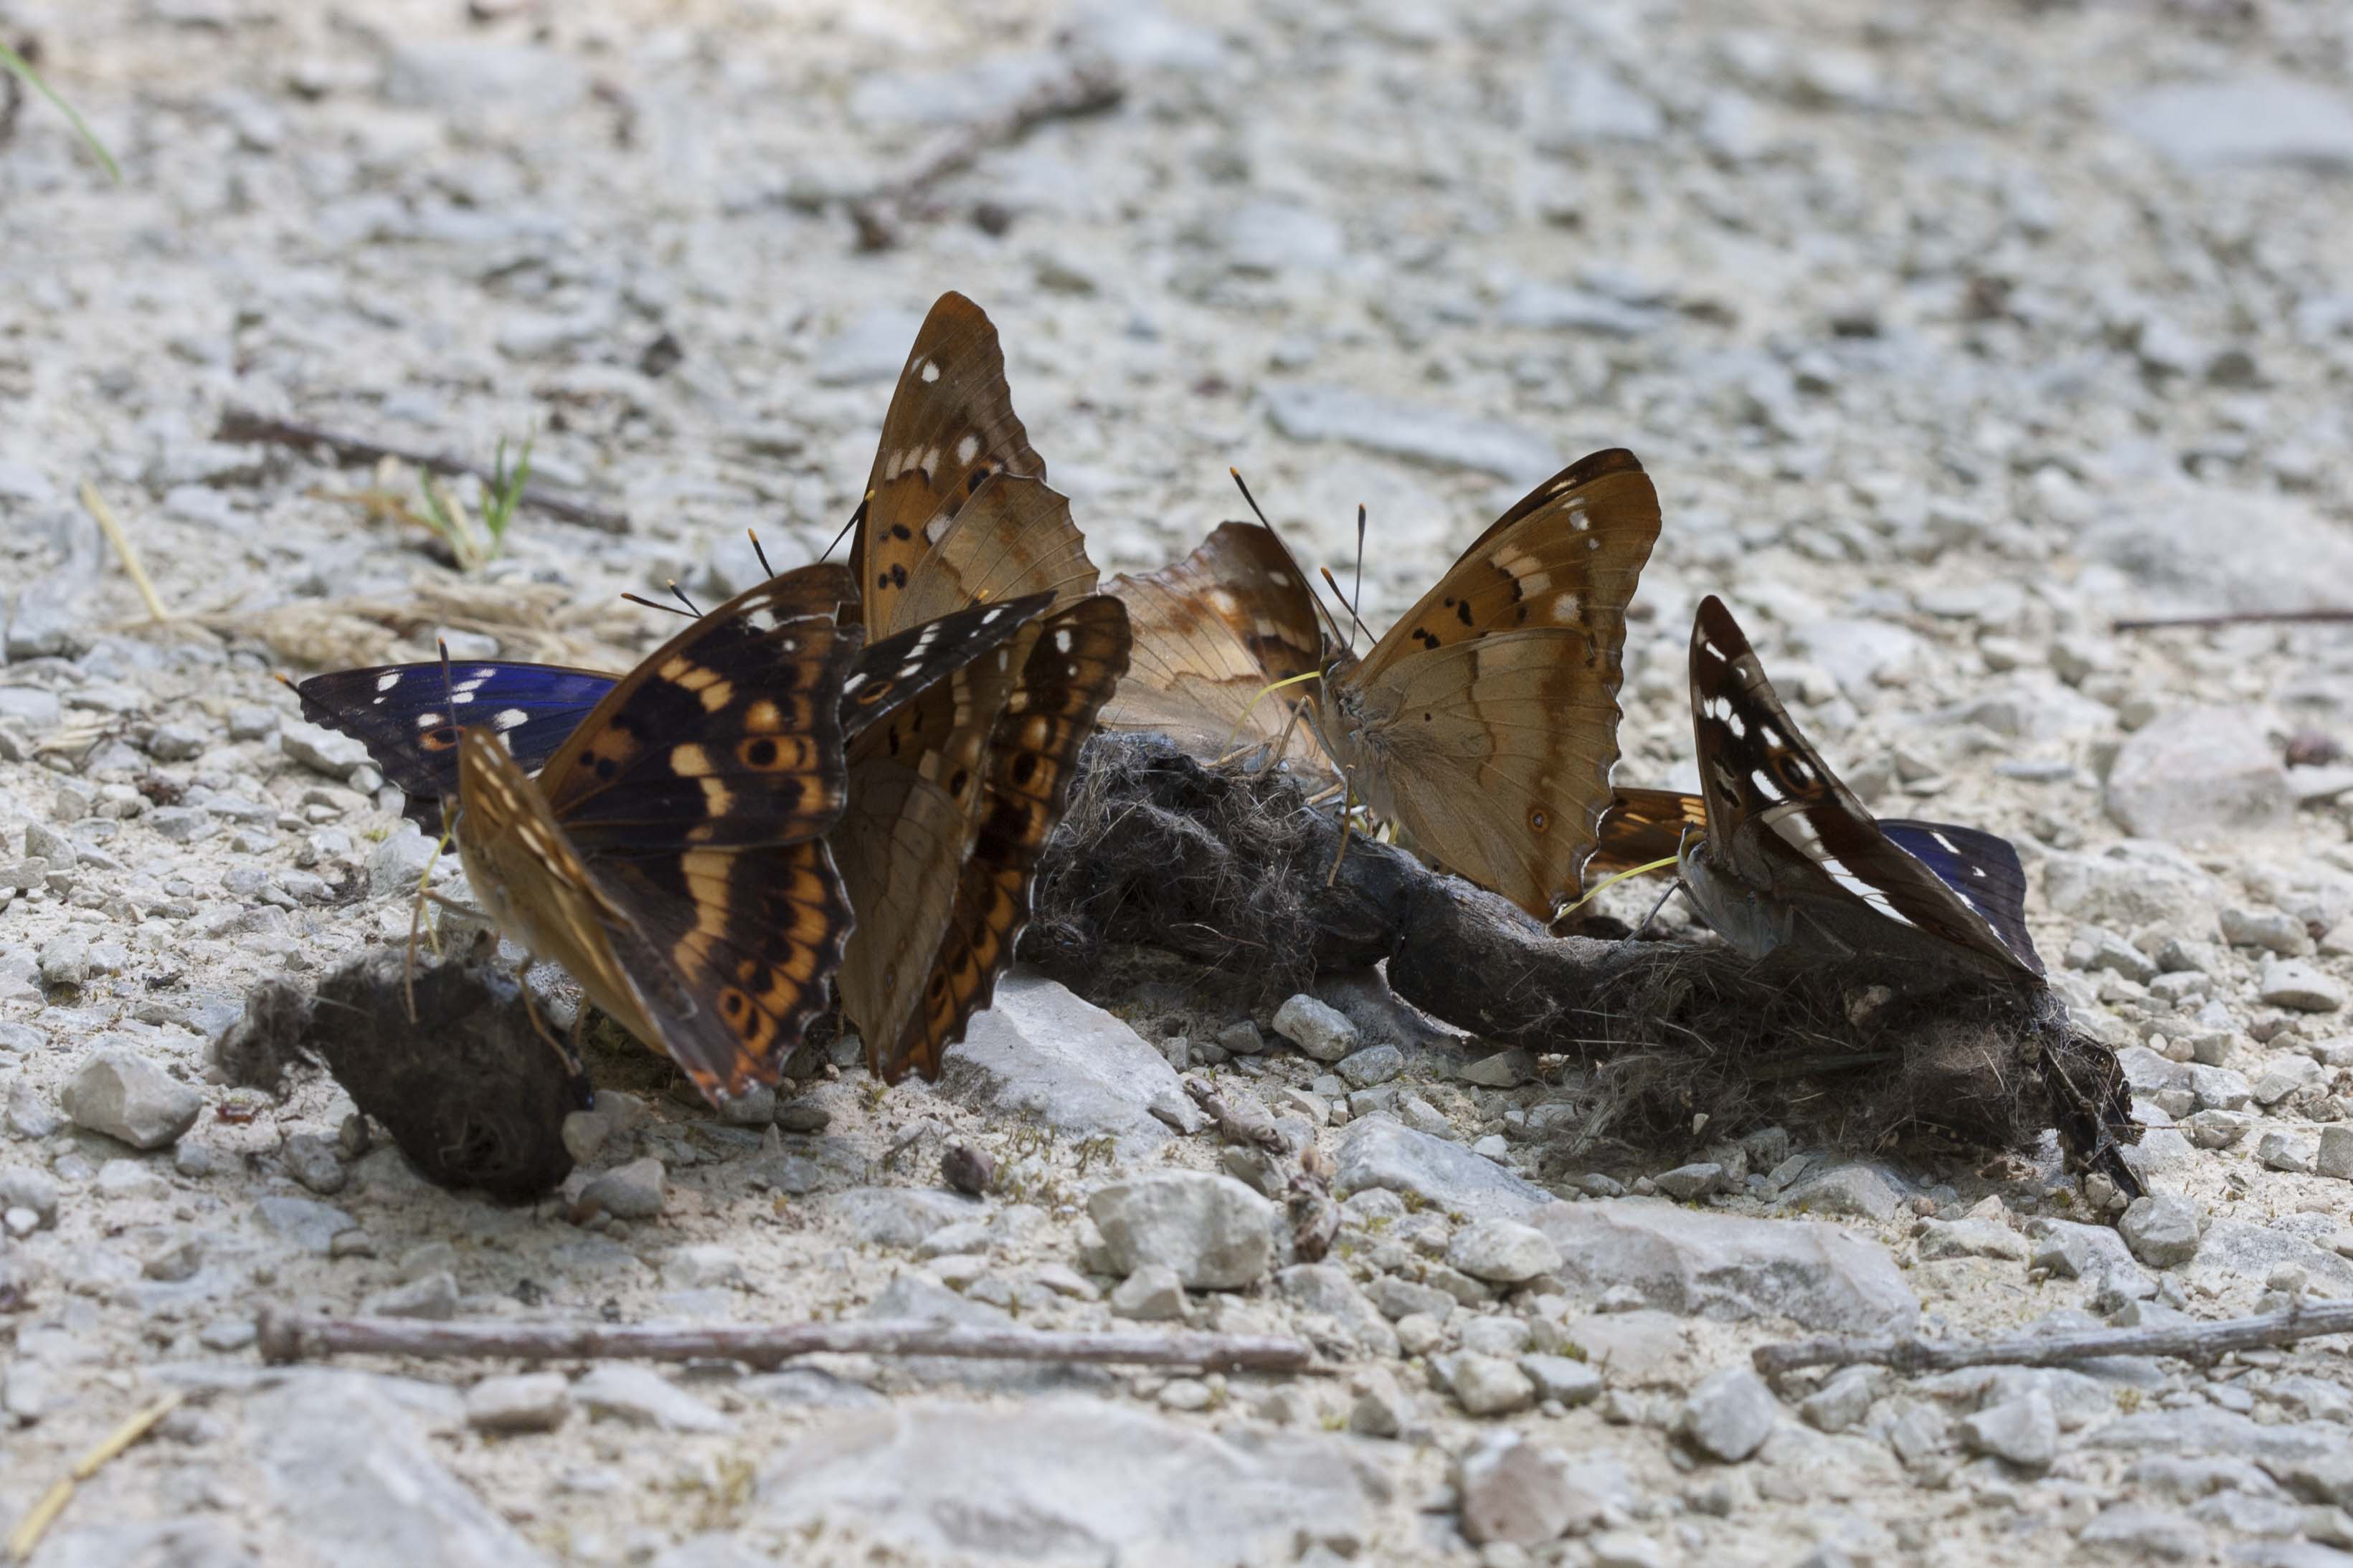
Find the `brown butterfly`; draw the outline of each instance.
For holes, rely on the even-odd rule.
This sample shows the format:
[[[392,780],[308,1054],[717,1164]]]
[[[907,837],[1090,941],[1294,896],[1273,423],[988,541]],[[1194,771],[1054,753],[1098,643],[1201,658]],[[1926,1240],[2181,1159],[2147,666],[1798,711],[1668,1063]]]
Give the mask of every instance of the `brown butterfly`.
[[[1621,786],[1613,791],[1612,804],[1599,826],[1597,847],[1586,868],[1588,877],[1615,873],[1672,859],[1680,854],[1687,837],[1704,836],[1707,830],[1706,804],[1701,796],[1663,789]]]
[[[1481,534],[1430,591],[1360,659],[1340,647],[1336,628],[1305,708],[1325,752],[1419,852],[1548,921],[1577,897],[1611,799],[1627,606],[1662,522],[1655,489],[1631,452],[1611,449],[1588,455],[1536,488]],[[1300,598],[1320,609],[1293,565]],[[1282,624],[1296,626],[1303,612],[1294,601]]]
[[[839,983],[845,1011],[865,1039],[871,1067],[891,1082],[913,1068],[931,1077],[973,1013],[987,1005],[1027,915],[1035,859],[1061,809],[1076,753],[1128,661],[1125,612],[1094,592],[1097,575],[1064,499],[1043,483],[1044,466],[1013,410],[996,329],[972,301],[952,292],[938,300],[919,332],[889,407],[849,556],[868,633],[880,638],[972,605],[1050,595],[1053,607],[1033,624],[858,738],[849,753],[853,802],[834,840],[861,925],[845,956]]]
[[[470,884],[494,921],[540,958],[562,963],[595,1004],[642,1042],[670,1056],[713,1103],[772,1081],[823,1000],[851,925],[851,911],[823,836],[840,815],[847,789],[840,713],[843,683],[864,640],[863,627],[839,624],[840,607],[856,596],[847,570],[819,564],[776,576],[692,622],[621,679],[581,722],[534,780],[512,759],[490,722],[465,727],[459,740],[459,810],[454,834]]]
[[[1113,578],[1104,589],[1127,605],[1134,642],[1129,672],[1100,721],[1103,730],[1163,732],[1188,753],[1212,761],[1239,749],[1314,773],[1338,775],[1300,716],[1304,686],[1271,689],[1276,683],[1320,670],[1339,651],[1325,637],[1316,600],[1289,552],[1269,527],[1230,521],[1221,524],[1187,557],[1154,573]]]

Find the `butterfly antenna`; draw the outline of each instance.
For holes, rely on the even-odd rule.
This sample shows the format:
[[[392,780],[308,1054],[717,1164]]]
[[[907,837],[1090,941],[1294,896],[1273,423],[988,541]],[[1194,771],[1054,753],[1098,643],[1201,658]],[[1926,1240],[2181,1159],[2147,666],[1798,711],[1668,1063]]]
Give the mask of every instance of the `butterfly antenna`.
[[[624,600],[643,607],[674,615],[686,616],[685,612],[671,605],[650,599],[631,592],[625,592],[620,595]]]
[[[702,614],[699,608],[673,579],[667,582],[667,585],[671,595],[681,603],[691,616],[700,619]]]
[[[1369,638],[1369,634],[1358,616],[1355,605],[1348,601],[1339,589],[1335,578],[1327,568],[1319,568],[1320,573],[1334,596],[1348,610],[1352,623],[1350,646],[1353,650],[1355,633],[1363,630]]]
[[[1229,466],[1229,472],[1259,523],[1280,542],[1281,535],[1258,502],[1238,468]],[[1314,605],[1318,615],[1330,625],[1336,642],[1337,625],[1325,606],[1310,594],[1311,600]]]
[[[747,535],[765,575],[771,577],[776,575],[766,556],[755,531],[747,528]]]
[[[827,559],[859,525],[867,516],[872,499],[872,492],[869,491],[825,552],[820,557],[820,561]]]
[[[1357,509],[1356,550],[1354,575],[1350,601],[1352,618],[1357,616],[1356,606],[1361,604],[1361,587],[1367,521],[1366,507],[1360,502]],[[1356,628],[1363,629],[1361,620],[1356,619]],[[1355,648],[1352,637],[1351,652]]]

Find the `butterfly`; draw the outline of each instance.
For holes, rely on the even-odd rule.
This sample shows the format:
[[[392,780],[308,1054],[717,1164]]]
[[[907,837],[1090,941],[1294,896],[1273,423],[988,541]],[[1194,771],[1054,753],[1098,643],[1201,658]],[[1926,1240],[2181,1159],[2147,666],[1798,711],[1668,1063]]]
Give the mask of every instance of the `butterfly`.
[[[848,787],[839,710],[864,629],[839,619],[855,592],[844,568],[818,564],[776,576],[692,622],[614,685],[565,738],[534,780],[507,750],[491,712],[457,731],[459,808],[453,833],[472,889],[496,924],[539,958],[563,964],[596,1005],[643,1043],[670,1056],[712,1104],[772,1081],[825,999],[853,918],[823,835],[839,816]]]
[[[1370,804],[1425,856],[1547,921],[1577,899],[1612,790],[1627,606],[1662,522],[1656,490],[1632,453],[1614,448],[1588,456],[1541,484],[1487,528],[1430,591],[1360,659],[1344,649],[1326,661],[1305,707],[1324,750]]]
[[[1044,483],[1045,467],[1013,409],[997,334],[986,314],[959,293],[941,296],[917,334],[888,408],[849,556],[868,634],[886,637],[935,617],[1024,595],[1049,595],[1053,607],[987,658],[971,662],[858,737],[849,754],[852,803],[834,840],[860,920],[838,981],[845,1013],[864,1039],[871,1069],[893,1083],[912,1069],[932,1078],[973,1013],[986,1006],[1028,916],[1036,860],[1064,805],[1078,752],[1129,661],[1126,611],[1103,595],[1066,500]]]
[[[1104,589],[1127,605],[1133,639],[1130,670],[1100,720],[1103,730],[1162,732],[1190,754],[1215,761],[1234,749],[1257,752],[1268,761],[1286,760],[1309,773],[1337,773],[1299,716],[1299,688],[1271,689],[1276,683],[1319,671],[1338,651],[1325,637],[1316,601],[1293,559],[1272,530],[1259,523],[1223,522],[1189,555],[1156,572],[1113,578]]]
[[[404,813],[426,827],[439,827],[442,799],[457,796],[459,731],[472,721],[492,729],[521,769],[537,772],[621,679],[621,675],[576,668],[510,661],[469,661],[446,666],[438,661],[345,669],[312,677],[294,685],[305,720],[359,740],[383,774],[407,795]],[[841,717],[845,736],[854,737],[961,663],[967,662],[1012,636],[1050,601],[1042,599],[1033,605],[976,605],[863,647],[845,683]]]
[[[1620,786],[1613,790],[1612,803],[1599,826],[1597,847],[1587,867],[1588,875],[1629,871],[1677,858],[1689,835],[1706,831],[1705,805],[1701,797],[1670,790]]]
[[[2024,922],[2024,875],[2015,847],[1996,835],[1955,825],[1904,819],[1876,820],[1795,726],[1733,616],[1712,595],[1698,606],[1690,649],[1691,693],[1705,832],[1686,838],[1680,856],[1684,886],[1707,924],[1742,951],[1760,958],[1810,932],[1844,951],[1921,959],[1939,966],[2040,981],[2044,970]]]

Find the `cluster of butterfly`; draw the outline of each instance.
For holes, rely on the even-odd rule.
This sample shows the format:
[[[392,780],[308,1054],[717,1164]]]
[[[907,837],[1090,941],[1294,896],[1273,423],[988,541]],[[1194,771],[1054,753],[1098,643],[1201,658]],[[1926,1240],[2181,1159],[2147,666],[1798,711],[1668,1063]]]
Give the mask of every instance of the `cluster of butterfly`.
[[[1270,527],[1229,521],[1183,562],[1103,584],[1012,406],[995,328],[971,300],[945,294],[923,325],[891,403],[847,563],[793,569],[702,615],[627,675],[511,662],[433,663],[338,671],[301,683],[305,715],[357,738],[421,815],[455,802],[450,827],[474,891],[503,931],[572,973],[590,1000],[643,1043],[668,1053],[713,1101],[774,1079],[833,989],[880,1077],[933,1076],[1012,957],[1039,856],[1063,809],[1080,748],[1096,728],[1160,732],[1203,757],[1250,751],[1357,795],[1418,852],[1549,921],[1574,905],[1591,873],[1668,854],[1715,929],[1757,955],[1806,937],[1974,969],[2041,975],[2021,917],[2022,877],[2010,845],[1966,827],[1874,820],[1798,731],[1723,605],[1703,603],[1690,651],[1702,795],[1612,788],[1627,606],[1661,524],[1656,491],[1630,452],[1597,452],[1542,484],[1484,531],[1423,599],[1360,658]]]

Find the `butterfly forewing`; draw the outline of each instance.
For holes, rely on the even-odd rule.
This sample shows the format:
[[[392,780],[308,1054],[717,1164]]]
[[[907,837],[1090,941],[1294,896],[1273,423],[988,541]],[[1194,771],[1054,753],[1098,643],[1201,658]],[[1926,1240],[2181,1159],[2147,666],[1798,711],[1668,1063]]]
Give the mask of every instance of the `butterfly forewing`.
[[[983,808],[970,851],[956,870],[955,898],[948,929],[924,981],[920,1006],[895,1039],[880,1044],[869,1038],[870,1059],[885,1080],[895,1081],[911,1069],[934,1078],[947,1047],[962,1037],[970,1015],[987,1005],[1029,914],[1031,886],[1039,855],[1064,809],[1080,751],[1128,663],[1129,634],[1125,609],[1110,596],[1095,595],[1041,619],[984,758]]]
[[[522,769],[538,769],[617,682],[613,675],[565,667],[501,661],[432,662],[340,670],[312,677],[295,686],[304,718],[360,741],[381,773],[409,797],[409,814],[438,823],[440,799],[458,791],[457,736],[461,726],[479,725],[495,732]]]
[[[1025,626],[1054,601],[1051,593],[960,607],[934,620],[866,644],[843,685],[842,719],[845,737],[852,740],[924,692],[947,673],[969,664],[986,651],[1017,637]]]
[[[1155,573],[1113,578],[1105,585],[1128,609],[1132,638],[1129,671],[1099,721],[1104,730],[1165,732],[1187,752],[1213,760],[1230,749],[1254,749],[1276,744],[1298,766],[1330,770],[1307,725],[1294,719],[1307,694],[1298,686],[1269,690],[1275,683],[1319,670],[1331,656],[1309,586],[1276,535],[1255,523],[1226,522],[1187,557]]]
[[[1922,862],[1933,874],[1969,904],[2022,963],[2041,973],[2042,964],[2024,919],[2025,877],[2015,846],[1997,835],[1961,826],[1908,819],[1881,819],[1878,826],[1890,841]]]
[[[540,782],[552,807],[585,857],[665,854],[679,847],[791,843],[825,831],[839,813],[845,788],[839,706],[844,680],[863,641],[862,631],[836,623],[837,606],[853,597],[845,568],[816,565],[772,579],[687,626],[626,677],[544,768]]]
[[[1540,486],[1491,527],[1358,664],[1342,658],[1328,670],[1313,709],[1324,747],[1354,777],[1377,811],[1392,815],[1422,853],[1546,919],[1577,897],[1611,793],[1627,606],[1661,525],[1656,492],[1632,455],[1614,450],[1587,458]]]
[[[924,531],[934,542],[913,563],[904,589],[870,595],[867,624],[872,633],[895,632],[965,608],[1045,592],[1063,605],[1093,592],[1098,577],[1065,498],[1036,479],[1007,474],[988,479],[957,512]]]
[[[868,627],[897,629],[923,617],[902,616],[895,603],[934,540],[930,533],[954,519],[960,508],[994,473],[1011,473],[1043,479],[1046,468],[1013,409],[997,331],[986,314],[968,299],[953,291],[939,297],[920,330],[891,402],[849,561],[865,598]]]
[[[1627,870],[1676,857],[1689,836],[1704,835],[1706,825],[1705,804],[1702,797],[1675,791],[1621,786],[1613,789],[1611,805],[1601,821],[1597,847],[1587,867],[1588,878]]]

